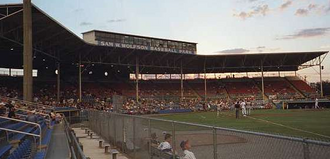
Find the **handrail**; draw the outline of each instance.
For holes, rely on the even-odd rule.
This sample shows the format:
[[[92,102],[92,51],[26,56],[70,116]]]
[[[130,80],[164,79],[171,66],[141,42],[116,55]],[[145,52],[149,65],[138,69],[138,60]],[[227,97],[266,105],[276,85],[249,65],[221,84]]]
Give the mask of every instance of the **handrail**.
[[[79,144],[74,134],[72,133],[74,132],[69,132],[69,124],[66,119],[65,115],[62,113],[60,114],[62,114],[64,118],[63,119],[65,127],[65,131],[67,138],[69,142],[69,144],[71,143],[73,142],[76,147],[78,151],[79,155],[80,153],[81,158],[81,159],[86,159],[86,157],[84,153],[83,152],[83,151],[79,145]],[[74,151],[75,149],[70,145],[69,145],[70,147],[71,152],[73,153],[73,157],[78,158],[80,158],[80,157],[77,157],[78,153],[77,155],[75,151]],[[69,137],[72,136],[72,139]]]
[[[35,112],[36,114],[49,117],[50,120],[50,115],[48,114],[37,112]],[[29,112],[33,113],[33,111],[23,109],[19,108],[16,108],[16,110],[21,110],[22,111]],[[47,119],[46,119],[44,120],[51,121]]]
[[[42,129],[40,125],[40,124],[32,122],[22,120],[10,118],[6,117],[0,116],[0,118],[14,121],[25,123],[35,125],[37,125],[40,130],[39,135],[40,140],[39,141],[39,145],[41,146],[42,136]],[[6,129],[7,128],[0,128],[2,129]],[[7,129],[9,130],[10,130],[12,129]],[[14,131],[16,131],[15,129]],[[18,131],[17,133],[19,133]],[[40,148],[41,151],[41,147]]]
[[[10,129],[0,127],[0,130],[8,131],[12,132],[19,133],[32,136],[40,137],[40,135],[34,134],[33,133],[29,133],[21,131]]]

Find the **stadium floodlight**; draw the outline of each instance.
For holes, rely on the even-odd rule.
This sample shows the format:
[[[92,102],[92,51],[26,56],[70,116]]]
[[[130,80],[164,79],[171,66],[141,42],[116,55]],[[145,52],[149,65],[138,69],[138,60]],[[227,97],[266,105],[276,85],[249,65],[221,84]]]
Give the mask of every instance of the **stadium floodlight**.
[[[46,66],[46,69],[48,69],[48,66]]]
[[[36,56],[32,57],[35,59],[36,59]]]
[[[120,71],[121,70],[116,71],[119,73]]]
[[[55,74],[57,75],[58,74],[58,70],[55,70]]]
[[[108,72],[105,72],[104,75],[107,76],[108,76]]]
[[[91,71],[89,71],[90,76],[93,72]]]
[[[12,51],[15,49],[13,48],[9,49]]]
[[[46,60],[47,59],[43,59],[44,63]]]
[[[110,66],[113,67],[113,65]]]
[[[94,63],[91,65],[94,66]]]

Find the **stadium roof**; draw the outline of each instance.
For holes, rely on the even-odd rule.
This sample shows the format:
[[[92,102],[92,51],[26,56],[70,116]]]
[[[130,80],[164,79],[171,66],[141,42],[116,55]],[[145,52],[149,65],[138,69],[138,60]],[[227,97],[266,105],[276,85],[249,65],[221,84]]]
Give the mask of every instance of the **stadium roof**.
[[[200,73],[204,72],[204,65],[208,73],[235,72],[259,72],[262,64],[265,71],[297,71],[303,64],[329,52],[328,51],[298,52],[259,53],[252,53],[205,55],[183,54],[164,52],[160,52],[132,49],[117,48],[92,44],[86,42],[34,5],[33,6],[32,12],[33,20],[33,33],[34,59],[34,68],[38,69],[45,66],[46,61],[54,64],[52,69],[58,61],[62,65],[78,63],[80,57],[83,64],[99,64],[105,67],[112,65],[125,68],[130,67],[135,67],[136,59],[138,57],[142,73],[180,73],[180,66],[182,65],[184,73]],[[2,57],[0,60],[0,67],[13,68],[22,68],[23,20],[22,4],[10,4],[6,5],[0,5],[0,53]],[[314,65],[308,64],[305,67]]]

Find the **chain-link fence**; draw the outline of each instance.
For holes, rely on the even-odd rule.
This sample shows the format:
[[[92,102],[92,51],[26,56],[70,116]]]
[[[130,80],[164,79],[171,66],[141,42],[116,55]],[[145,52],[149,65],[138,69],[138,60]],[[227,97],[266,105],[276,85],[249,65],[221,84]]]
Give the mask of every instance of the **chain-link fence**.
[[[197,159],[216,159],[221,158],[238,159],[242,158],[249,159],[283,158],[298,159],[326,159],[330,157],[330,143],[326,142],[297,138],[275,135],[239,130],[224,128],[181,122],[138,116],[134,116],[104,112],[94,111],[89,111],[88,115],[89,125],[92,130],[131,158],[138,159],[178,159],[184,155],[180,145],[182,141],[189,141],[191,147],[190,151],[193,152]],[[159,143],[164,141],[165,134],[171,134],[171,138],[170,143],[173,151],[169,152],[160,151],[158,148]]]

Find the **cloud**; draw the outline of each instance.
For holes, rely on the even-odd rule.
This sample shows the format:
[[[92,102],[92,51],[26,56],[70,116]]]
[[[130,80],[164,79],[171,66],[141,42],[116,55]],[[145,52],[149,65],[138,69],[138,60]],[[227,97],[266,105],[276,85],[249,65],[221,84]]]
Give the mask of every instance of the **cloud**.
[[[233,49],[229,49],[215,52],[218,53],[245,53],[251,51],[246,49],[240,48],[237,48]]]
[[[267,47],[263,46],[259,46],[255,49],[265,49]]]
[[[265,16],[268,13],[269,9],[268,5],[258,5],[260,6],[256,6],[252,8],[252,10],[247,12],[243,11],[237,14],[234,14],[235,17],[238,17],[244,20],[248,18],[250,18],[254,16],[261,15]]]
[[[297,10],[295,14],[297,16],[306,16],[310,14],[311,13],[317,13],[322,15],[323,14],[328,14],[326,13],[330,12],[330,4],[329,2],[329,6],[325,5],[311,4],[309,4],[306,8],[302,8],[298,9]]]
[[[319,6],[315,4],[310,4],[308,7],[309,10],[312,10],[317,8]]]
[[[291,5],[292,5],[292,1],[290,0],[284,3],[280,6],[280,9],[283,10],[287,8]]]
[[[288,40],[292,39],[307,38],[318,37],[327,35],[330,30],[330,27],[326,28],[318,28],[304,29],[296,33],[291,35],[287,35],[280,38],[276,38],[276,40]]]
[[[307,9],[298,9],[295,14],[297,16],[307,16],[309,12]]]
[[[259,46],[255,48],[251,48],[250,51],[251,52],[274,52],[282,49],[278,48],[269,48],[265,46]]]
[[[88,26],[93,24],[89,22],[88,22],[82,22],[81,21],[80,26]]]
[[[111,23],[123,22],[127,20],[126,19],[111,19],[106,22]]]

